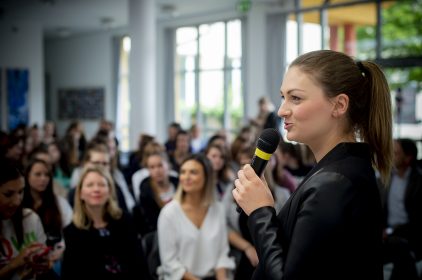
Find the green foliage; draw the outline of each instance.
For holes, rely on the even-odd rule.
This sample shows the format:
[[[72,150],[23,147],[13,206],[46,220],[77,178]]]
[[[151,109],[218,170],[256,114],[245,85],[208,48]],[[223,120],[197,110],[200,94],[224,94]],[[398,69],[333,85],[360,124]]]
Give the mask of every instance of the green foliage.
[[[382,51],[381,55],[383,58],[418,57],[422,56],[422,0],[400,0],[387,7],[382,10]],[[422,67],[414,67],[405,69],[386,69],[386,73],[389,78],[390,85],[393,88],[401,87],[410,82],[413,81],[422,86]],[[357,29],[357,37],[358,41],[359,57],[366,59],[369,58],[375,58],[375,42],[376,30],[374,26],[365,26]]]

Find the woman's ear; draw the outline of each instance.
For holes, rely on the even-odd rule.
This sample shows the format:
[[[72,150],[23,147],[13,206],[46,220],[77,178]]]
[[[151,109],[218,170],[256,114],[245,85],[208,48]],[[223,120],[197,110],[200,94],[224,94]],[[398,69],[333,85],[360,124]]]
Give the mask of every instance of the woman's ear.
[[[333,115],[335,117],[340,117],[346,114],[348,109],[349,102],[349,98],[346,94],[342,93],[341,93],[334,98],[334,102]]]

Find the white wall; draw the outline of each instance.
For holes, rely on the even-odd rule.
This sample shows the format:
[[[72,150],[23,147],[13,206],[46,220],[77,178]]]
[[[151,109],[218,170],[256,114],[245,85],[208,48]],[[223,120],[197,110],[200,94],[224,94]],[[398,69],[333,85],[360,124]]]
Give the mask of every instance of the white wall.
[[[57,121],[59,134],[64,135],[65,130],[71,120],[58,120],[58,90],[62,88],[95,87],[103,87],[105,91],[105,118],[114,120],[115,105],[115,95],[113,88],[112,35],[106,32],[100,32],[96,33],[91,33],[73,37],[47,40],[45,51],[46,70],[50,77],[50,86],[49,90],[50,96],[51,111],[53,119]],[[88,140],[94,135],[98,128],[98,121],[90,121],[82,120]]]
[[[42,35],[42,29],[40,25],[33,22],[21,22],[13,24],[13,31],[11,24],[3,22],[0,26],[0,68],[24,68],[29,70],[29,91],[28,95],[29,107],[29,124],[37,123],[41,125],[45,122],[44,75],[43,46]],[[3,125],[1,129],[6,129]]]

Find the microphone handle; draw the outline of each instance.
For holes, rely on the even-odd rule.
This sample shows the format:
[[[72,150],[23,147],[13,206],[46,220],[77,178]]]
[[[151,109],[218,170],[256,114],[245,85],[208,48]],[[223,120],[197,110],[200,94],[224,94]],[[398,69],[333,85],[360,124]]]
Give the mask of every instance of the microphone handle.
[[[268,162],[268,160],[265,160],[255,155],[254,155],[251,162],[251,166],[255,172],[259,177],[261,176]],[[236,210],[239,214],[240,213],[242,212],[242,208],[238,205],[237,205]]]
[[[262,177],[261,176],[268,162],[268,160],[265,160],[261,158],[256,155],[254,155],[251,162],[251,166],[255,172],[258,176],[258,177]]]

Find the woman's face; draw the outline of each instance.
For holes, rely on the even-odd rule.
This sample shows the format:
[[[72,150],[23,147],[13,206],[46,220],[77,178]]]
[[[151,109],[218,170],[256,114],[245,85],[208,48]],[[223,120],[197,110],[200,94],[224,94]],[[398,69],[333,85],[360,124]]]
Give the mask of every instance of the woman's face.
[[[205,173],[203,168],[201,164],[194,160],[188,160],[181,166],[180,171],[179,180],[182,187],[185,193],[197,193],[202,192],[205,184]]]
[[[277,114],[284,119],[284,128],[287,133],[287,138],[292,141],[304,143],[308,145],[313,142],[319,142],[323,141],[333,127],[333,121],[332,114],[334,106],[325,95],[322,89],[306,74],[297,67],[291,67],[285,75],[281,89],[281,94],[284,99]]]
[[[20,141],[17,143],[9,149],[8,150],[6,156],[11,159],[15,160],[19,160],[21,157],[23,153],[24,149],[24,145],[23,141]]]
[[[49,171],[48,167],[45,164],[36,162],[32,167],[28,174],[28,180],[31,190],[31,191],[35,191],[41,193],[45,191],[48,185],[50,180]]]
[[[181,134],[177,136],[176,141],[176,148],[179,152],[180,151],[187,153],[189,150],[189,144],[190,138],[189,140],[189,135],[185,134]]]
[[[168,167],[167,163],[161,156],[157,155],[153,155],[148,157],[146,164],[146,166],[150,174],[150,177],[156,182],[162,182],[166,179],[167,175]]]
[[[51,161],[52,164],[55,164],[59,162],[61,156],[59,148],[54,144],[50,144],[48,147],[48,151]]]
[[[22,201],[23,197],[24,185],[24,179],[25,178],[22,177],[9,181],[4,184],[0,186],[0,215],[2,219],[8,219],[12,217],[20,205]]]
[[[80,193],[80,199],[85,202],[85,205],[91,207],[103,207],[107,202],[110,196],[110,189],[106,178],[97,172],[90,172],[86,174],[83,180]]]
[[[107,169],[110,169],[110,157],[108,153],[101,152],[95,151],[90,151],[89,161],[84,164],[89,167],[98,166],[102,166]]]
[[[210,160],[212,164],[213,170],[217,172],[221,170],[223,168],[224,164],[224,156],[223,156],[218,148],[212,147],[208,152],[206,156]]]

